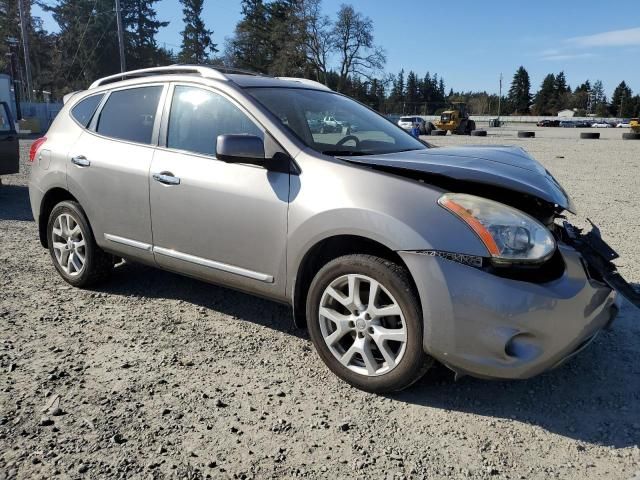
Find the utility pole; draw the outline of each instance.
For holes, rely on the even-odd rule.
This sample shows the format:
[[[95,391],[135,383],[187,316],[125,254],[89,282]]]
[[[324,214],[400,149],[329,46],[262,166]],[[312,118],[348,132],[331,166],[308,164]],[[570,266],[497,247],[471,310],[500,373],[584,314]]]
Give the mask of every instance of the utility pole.
[[[504,74],[500,73],[499,82],[499,90],[498,109],[498,120],[500,120],[501,108],[502,86],[503,76],[503,75]]]
[[[124,41],[123,26],[122,22],[120,4],[120,0],[115,0],[115,5],[117,25],[118,37],[119,46],[120,64],[120,69],[121,73],[126,71],[125,57],[124,46]]]
[[[25,14],[23,0],[18,0],[19,14],[21,30],[22,41],[24,53],[26,82],[27,86],[27,99],[31,102],[32,94],[32,81],[29,48],[29,42],[28,27]]]

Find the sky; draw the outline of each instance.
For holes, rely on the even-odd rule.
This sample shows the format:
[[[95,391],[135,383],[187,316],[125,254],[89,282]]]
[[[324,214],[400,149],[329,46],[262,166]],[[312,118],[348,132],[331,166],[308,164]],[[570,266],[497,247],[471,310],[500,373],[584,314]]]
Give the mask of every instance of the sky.
[[[517,0],[483,1],[461,0],[456,2],[420,0],[323,0],[323,10],[332,18],[343,3],[350,3],[358,11],[371,18],[374,24],[375,42],[385,49],[387,57],[385,72],[396,73],[402,68],[424,75],[427,71],[444,77],[447,89],[498,92],[500,73],[504,75],[503,89],[507,90],[517,68],[521,65],[528,69],[534,93],[546,74],[564,71],[572,88],[587,80],[602,80],[609,96],[620,81],[625,80],[635,93],[640,93],[640,16],[635,8],[617,8],[618,3],[599,0],[538,0],[534,3]],[[205,0],[203,15],[206,27],[214,31],[214,40],[222,51],[225,38],[232,36],[235,25],[241,17],[239,0]],[[160,0],[156,5],[159,19],[171,22],[157,34],[157,42],[178,51],[180,43],[180,32],[183,28],[181,6],[177,0]],[[58,28],[49,15],[34,7],[33,13],[43,18],[46,29],[54,31]]]

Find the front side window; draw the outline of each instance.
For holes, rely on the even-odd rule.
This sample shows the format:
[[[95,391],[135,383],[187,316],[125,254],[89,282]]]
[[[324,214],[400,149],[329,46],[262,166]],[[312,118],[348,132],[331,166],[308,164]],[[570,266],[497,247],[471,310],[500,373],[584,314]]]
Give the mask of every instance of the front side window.
[[[76,104],[71,110],[72,117],[79,123],[86,128],[89,124],[100,102],[104,96],[104,94],[97,94],[85,98]]]
[[[380,115],[347,97],[328,91],[288,88],[255,87],[248,90],[250,94],[282,121],[283,117],[288,120],[283,125],[310,147],[319,152],[329,155],[368,155],[389,153],[427,148],[426,146]]]
[[[7,113],[7,111],[4,104],[0,104],[0,131],[3,132],[9,132],[13,130],[10,119]]]
[[[217,139],[218,135],[233,134],[246,134],[258,136],[263,139],[263,133],[250,118],[231,102],[222,95],[196,87],[176,86],[173,95],[168,125],[167,140],[167,147],[202,154],[215,156]]]
[[[133,142],[147,144],[151,144],[154,123],[159,100],[163,86],[151,86],[115,91],[111,93],[100,113],[96,130],[101,135]]]

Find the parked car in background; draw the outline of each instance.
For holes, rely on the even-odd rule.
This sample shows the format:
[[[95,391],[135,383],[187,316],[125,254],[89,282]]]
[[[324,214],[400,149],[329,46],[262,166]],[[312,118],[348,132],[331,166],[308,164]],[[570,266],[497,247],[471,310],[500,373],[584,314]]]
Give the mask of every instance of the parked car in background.
[[[591,122],[590,122],[583,120],[577,120],[579,121],[575,121],[575,127],[578,128],[591,128]]]
[[[560,127],[567,128],[576,128],[577,125],[575,121],[561,121],[560,123]]]
[[[591,124],[592,129],[593,128],[612,128],[612,125],[609,123],[602,121],[598,121]]]
[[[553,120],[545,119],[540,121],[537,124],[538,127],[557,127],[561,124],[559,120]]]
[[[98,80],[66,102],[44,138],[36,140],[31,151],[30,202],[41,245],[48,249],[54,268],[66,282],[81,289],[106,279],[122,257],[291,305],[295,325],[307,329],[318,354],[332,372],[350,384],[371,392],[392,392],[413,385],[437,359],[459,375],[506,379],[532,377],[569,359],[614,320],[617,310],[616,290],[640,306],[632,287],[620,276],[611,260],[617,257],[594,227],[587,234],[567,222],[568,213],[577,211],[571,199],[552,174],[523,149],[515,146],[462,146],[434,148],[407,134],[373,110],[312,80],[232,73],[211,67],[174,65],[122,73]],[[359,126],[362,132],[328,135],[311,132],[306,118],[336,119],[326,112]]]
[[[421,134],[427,134],[428,126],[426,121],[422,117],[414,116],[404,116],[399,119],[397,123],[399,127],[407,131],[411,131],[413,127],[417,124]]]
[[[8,104],[5,102],[0,102],[0,175],[5,175],[19,173],[19,142],[16,127],[11,114]]]
[[[630,128],[630,119],[626,119],[628,120],[624,120],[618,123],[617,123],[616,127],[619,128]]]
[[[340,132],[345,125],[344,122],[339,121],[333,116],[325,116],[322,121],[321,129],[321,133],[327,133]]]

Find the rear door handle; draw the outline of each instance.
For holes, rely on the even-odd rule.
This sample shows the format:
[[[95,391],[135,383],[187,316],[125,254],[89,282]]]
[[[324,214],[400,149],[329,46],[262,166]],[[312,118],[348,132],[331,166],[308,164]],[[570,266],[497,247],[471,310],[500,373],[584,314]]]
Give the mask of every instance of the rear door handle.
[[[71,162],[76,165],[82,167],[88,167],[92,164],[91,163],[85,156],[81,155],[79,155],[71,158]]]
[[[180,178],[176,177],[170,172],[161,172],[152,174],[152,178],[156,181],[163,184],[170,185],[180,185]]]

